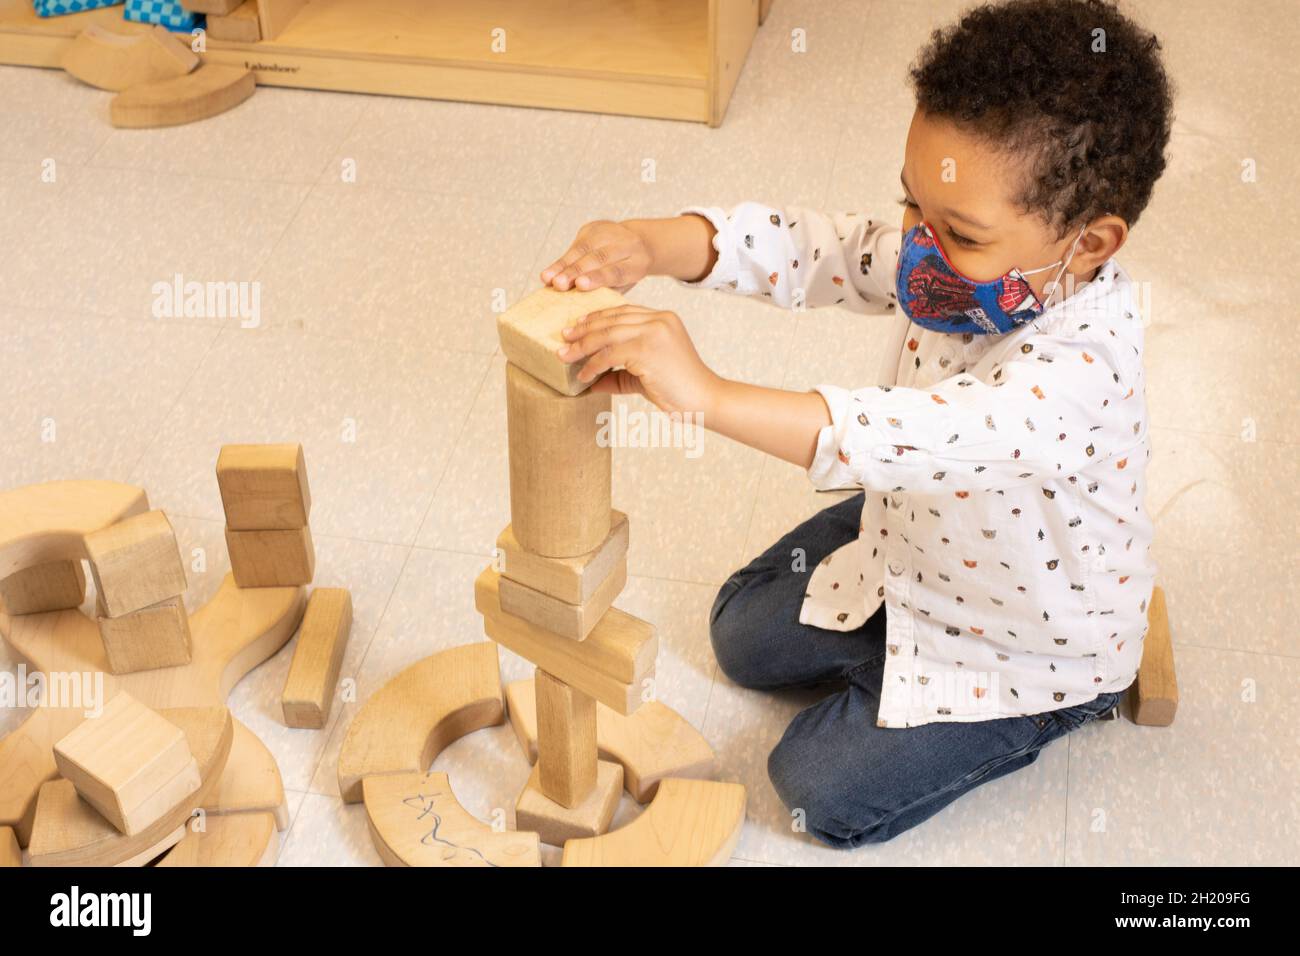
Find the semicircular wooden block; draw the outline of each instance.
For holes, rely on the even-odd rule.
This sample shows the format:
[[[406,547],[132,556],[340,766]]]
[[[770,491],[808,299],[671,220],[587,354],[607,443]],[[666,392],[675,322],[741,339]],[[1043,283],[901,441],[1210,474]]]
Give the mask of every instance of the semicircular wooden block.
[[[110,103],[110,121],[117,128],[147,128],[180,125],[215,116],[232,108],[250,97],[255,89],[254,75],[246,68],[206,62],[191,73],[161,81],[133,86],[118,93]]]
[[[372,775],[363,780],[363,792],[368,824],[373,843],[387,867],[512,867],[541,865],[539,835],[535,832],[507,830],[499,832],[477,819],[460,805],[451,788],[447,774],[439,772]]]
[[[161,25],[145,32],[130,34],[115,33],[97,24],[90,24],[65,47],[60,64],[65,71],[83,82],[100,89],[117,92],[141,83],[150,83],[190,73],[198,64],[200,58],[189,48]]]
[[[738,841],[745,820],[746,792],[741,784],[669,778],[661,781],[656,797],[639,817],[623,827],[593,838],[571,839],[565,843],[561,866],[642,867],[658,866],[671,867],[723,866],[727,863]]]
[[[668,777],[708,779],[715,774],[715,755],[702,734],[674,710],[656,700],[641,705],[633,714],[624,716],[597,701],[597,744],[600,759],[622,764],[624,771],[624,788],[638,803],[645,804],[654,798],[660,781]],[[531,764],[537,761],[537,727],[534,679],[511,682],[505,689],[508,715],[517,738]]]
[[[472,731],[503,723],[504,709],[496,643],[481,641],[447,649],[415,663],[391,679],[364,703],[348,727],[338,758],[339,790],[345,802],[356,803],[363,799],[362,780],[369,775],[425,771],[446,745]]]
[[[235,719],[231,751],[223,774],[203,809],[208,816],[265,813],[271,814],[279,831],[287,829],[290,821],[281,775],[275,759],[261,739],[241,722]]]
[[[200,772],[201,783],[199,788],[149,826],[134,835],[123,834],[78,795],[71,781],[62,778],[47,781],[40,787],[29,851],[32,866],[108,866],[139,858],[142,852],[160,844],[190,817],[194,810],[200,807],[215,787],[226,765],[233,737],[233,719],[225,707],[171,708],[159,712],[183,731]]]
[[[0,579],[19,570],[62,559],[80,560],[86,557],[84,536],[126,518],[149,510],[146,493],[138,487],[118,482],[69,480],[30,485],[0,492]]]
[[[273,865],[279,850],[276,821],[272,813],[239,813],[226,816],[207,816],[202,831],[194,831],[187,824],[183,837],[156,866],[163,867],[253,867]]]

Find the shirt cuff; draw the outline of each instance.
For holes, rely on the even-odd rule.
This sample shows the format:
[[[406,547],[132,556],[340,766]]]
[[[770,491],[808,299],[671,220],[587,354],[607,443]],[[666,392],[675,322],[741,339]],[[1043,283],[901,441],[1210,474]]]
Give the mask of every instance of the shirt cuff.
[[[814,458],[808,469],[808,477],[815,488],[823,491],[860,487],[853,468],[852,458],[840,446],[838,437],[842,432],[842,424],[851,400],[851,392],[841,387],[829,385],[819,385],[815,389],[825,401],[831,416],[831,422],[819,431]]]
[[[750,294],[740,289],[740,266],[733,238],[732,224],[721,207],[692,206],[680,210],[678,215],[692,214],[702,216],[710,222],[715,231],[712,242],[717,258],[711,272],[697,281],[678,280],[680,284],[694,288],[717,289],[727,291],[738,291],[744,294]]]

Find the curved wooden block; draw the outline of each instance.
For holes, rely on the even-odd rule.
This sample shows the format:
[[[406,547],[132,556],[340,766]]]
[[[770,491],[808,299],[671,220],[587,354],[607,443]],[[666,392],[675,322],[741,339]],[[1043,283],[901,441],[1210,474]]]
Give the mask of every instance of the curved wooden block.
[[[739,838],[745,818],[746,790],[740,784],[670,778],[661,781],[656,797],[637,819],[618,829],[594,838],[572,839],[564,844],[562,866],[643,867],[657,866],[672,867],[721,866],[728,862]]]
[[[451,788],[447,774],[414,772],[366,777],[362,786],[369,830],[375,846],[386,866],[463,867],[494,867],[541,866],[539,836],[536,832],[498,831],[474,817],[459,804]]]
[[[204,804],[203,809],[208,816],[265,813],[271,814],[279,831],[289,828],[289,816],[281,775],[275,759],[260,738],[239,721],[235,720],[231,751],[224,771],[209,800]]]
[[[163,867],[252,867],[273,865],[279,849],[276,820],[271,812],[258,813],[240,813],[227,816],[208,816],[204,822],[204,830],[196,832],[186,825],[183,837],[177,844],[156,866]]]
[[[147,496],[141,488],[119,482],[68,480],[31,485],[0,492],[0,578],[5,578],[19,570],[62,559],[80,560],[87,557],[83,539],[86,534],[148,510]]]
[[[715,755],[702,734],[674,710],[656,700],[642,705],[634,714],[623,716],[597,701],[597,742],[599,758],[621,764],[624,770],[624,788],[638,803],[645,804],[653,799],[661,780],[667,777],[709,779],[715,773]],[[504,690],[509,718],[521,746],[531,763],[536,763],[538,738],[534,679],[511,682]]]
[[[110,103],[110,120],[116,128],[147,128],[180,125],[215,116],[232,108],[250,97],[256,88],[253,74],[247,69],[208,62],[192,73],[156,82],[133,86],[118,93]]]
[[[445,746],[469,732],[504,722],[504,708],[496,644],[485,641],[453,647],[417,662],[396,675],[370,697],[359,710],[348,729],[338,757],[338,786],[345,802],[356,803],[363,799],[362,780],[369,775],[425,771]]]
[[[40,788],[31,840],[28,848],[32,866],[109,866],[139,858],[142,852],[161,844],[199,808],[215,788],[226,765],[233,737],[233,719],[225,707],[175,708],[161,711],[162,716],[182,729],[199,768],[202,781],[199,790],[189,795],[150,826],[133,835],[124,835],[80,797],[69,780],[60,779],[46,781]]]
[[[119,34],[92,23],[67,45],[60,64],[64,70],[81,81],[97,88],[117,92],[135,85],[151,83],[187,74],[199,64],[199,57],[161,25],[144,33]]]

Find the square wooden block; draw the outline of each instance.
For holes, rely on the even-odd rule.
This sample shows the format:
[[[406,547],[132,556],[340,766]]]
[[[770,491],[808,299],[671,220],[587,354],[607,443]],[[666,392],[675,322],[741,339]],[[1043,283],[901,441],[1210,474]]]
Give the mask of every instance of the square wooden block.
[[[616,510],[610,510],[610,531],[602,544],[590,552],[574,557],[555,558],[543,556],[526,550],[518,543],[509,524],[501,533],[496,542],[503,576],[535,590],[569,604],[582,604],[590,600],[598,589],[612,574],[616,565],[626,558],[629,542],[629,526],[627,516]]]
[[[282,694],[282,709],[286,725],[294,728],[323,729],[331,709],[352,622],[352,603],[349,591],[342,588],[316,588],[310,595],[302,621],[290,668]]]
[[[107,702],[98,717],[89,717],[54,745],[54,758],[60,774],[74,785],[78,794],[122,832],[131,835],[144,830],[200,786],[200,772],[181,729],[124,691]]]
[[[242,588],[302,585],[310,583],[314,574],[314,546],[308,526],[290,530],[239,531],[227,528],[225,532],[232,571],[237,585]]]
[[[150,511],[129,518],[85,536],[84,541],[99,599],[107,617],[119,617],[184,593],[187,583],[184,569],[173,529],[163,511]]]
[[[12,616],[76,608],[83,603],[85,596],[85,577],[81,562],[73,560],[62,560],[41,564],[18,571],[0,581],[0,605]]]
[[[576,290],[561,292],[548,286],[540,289],[524,298],[498,317],[497,326],[502,351],[511,362],[542,382],[564,395],[576,395],[588,388],[590,383],[579,383],[576,376],[583,363],[567,364],[555,352],[566,343],[561,333],[562,329],[575,323],[578,318],[591,312],[623,305],[627,302],[619,293],[607,288],[585,292]]]
[[[607,832],[621,796],[623,770],[620,764],[602,760],[597,765],[596,785],[578,805],[572,808],[567,808],[546,797],[540,787],[539,767],[535,765],[527,783],[517,801],[515,811],[516,829],[520,831],[536,831],[543,843],[561,847],[566,840],[594,836]]]
[[[187,664],[192,658],[191,635],[188,616],[182,598],[178,596],[116,618],[100,617],[98,621],[111,673],[118,675]]]
[[[500,579],[499,588],[501,608],[504,612],[521,617],[542,628],[576,641],[585,640],[625,587],[627,578],[626,559],[622,559],[591,598],[583,604],[571,604],[528,587],[503,575]]]
[[[239,531],[297,529],[307,525],[311,502],[303,451],[301,444],[246,444],[222,446],[217,463],[217,478],[228,528]]]

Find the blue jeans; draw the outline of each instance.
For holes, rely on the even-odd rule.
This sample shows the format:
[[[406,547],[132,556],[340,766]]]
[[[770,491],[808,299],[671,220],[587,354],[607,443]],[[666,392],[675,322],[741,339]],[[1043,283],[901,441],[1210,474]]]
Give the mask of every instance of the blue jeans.
[[[1085,704],[1032,715],[973,722],[937,722],[906,729],[876,727],[885,656],[885,612],[883,607],[854,632],[834,632],[799,623],[798,617],[809,577],[823,558],[857,537],[863,497],[860,493],[813,516],[725,582],[711,611],[711,638],[719,666],[731,681],[748,688],[764,690],[824,684],[844,685],[796,716],[768,758],[768,772],[777,793],[791,811],[802,811],[807,830],[826,844],[844,849],[886,841],[922,822],[973,788],[1035,762],[1042,747],[1116,708],[1120,694],[1106,693]],[[806,571],[792,570],[793,550],[804,549]]]

